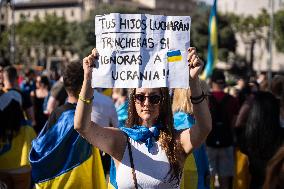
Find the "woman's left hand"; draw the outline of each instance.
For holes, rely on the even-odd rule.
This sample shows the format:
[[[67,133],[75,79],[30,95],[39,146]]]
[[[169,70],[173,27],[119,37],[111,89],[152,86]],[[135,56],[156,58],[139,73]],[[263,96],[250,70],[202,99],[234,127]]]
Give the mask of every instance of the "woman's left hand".
[[[188,53],[188,57],[187,59],[189,63],[189,74],[190,80],[193,80],[198,79],[199,74],[203,71],[202,70],[204,64],[202,60],[198,57],[196,50],[196,48],[192,47],[191,46],[188,50],[189,54]]]

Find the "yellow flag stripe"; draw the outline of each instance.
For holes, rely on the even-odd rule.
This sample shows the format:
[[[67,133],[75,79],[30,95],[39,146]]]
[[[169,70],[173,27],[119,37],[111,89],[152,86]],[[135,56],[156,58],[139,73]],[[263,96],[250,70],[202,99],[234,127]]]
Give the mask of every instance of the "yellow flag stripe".
[[[182,56],[171,56],[173,57],[169,57],[167,58],[168,62],[177,62],[182,60]]]

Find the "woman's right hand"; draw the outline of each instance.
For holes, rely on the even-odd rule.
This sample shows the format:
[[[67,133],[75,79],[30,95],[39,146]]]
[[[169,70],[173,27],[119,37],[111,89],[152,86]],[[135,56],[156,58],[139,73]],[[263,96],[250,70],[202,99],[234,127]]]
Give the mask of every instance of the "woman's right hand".
[[[95,47],[92,51],[92,53],[88,56],[83,59],[83,63],[84,75],[84,79],[89,80],[93,79],[92,78],[92,70],[95,66],[95,60],[98,59],[99,55],[97,50]]]

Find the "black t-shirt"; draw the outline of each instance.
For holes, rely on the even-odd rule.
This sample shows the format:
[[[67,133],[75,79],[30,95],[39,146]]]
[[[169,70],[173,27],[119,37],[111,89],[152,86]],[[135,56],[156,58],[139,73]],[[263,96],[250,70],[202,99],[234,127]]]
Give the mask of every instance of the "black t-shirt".
[[[9,89],[8,88],[8,92],[10,91],[14,91],[18,92],[21,96],[22,106],[23,110],[27,110],[28,108],[32,107],[32,104],[30,96],[28,94],[21,91],[17,89],[13,88]]]

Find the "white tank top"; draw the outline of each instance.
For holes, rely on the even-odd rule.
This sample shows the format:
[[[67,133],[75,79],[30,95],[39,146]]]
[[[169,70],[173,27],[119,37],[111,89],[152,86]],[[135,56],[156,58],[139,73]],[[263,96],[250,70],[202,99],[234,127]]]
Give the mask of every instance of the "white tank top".
[[[129,139],[130,143],[132,152],[133,160],[137,181],[138,188],[149,189],[158,189],[179,188],[179,184],[176,180],[169,183],[170,174],[169,176],[168,173],[170,166],[168,159],[164,150],[162,150],[160,143],[153,140],[153,146],[150,150],[151,153],[148,152],[148,149],[145,144],[141,142],[137,142],[130,138]],[[119,189],[131,189],[135,188],[134,183],[129,155],[127,144],[123,157],[123,158],[117,169],[116,173],[116,177],[117,185]]]

